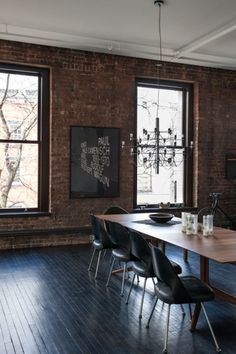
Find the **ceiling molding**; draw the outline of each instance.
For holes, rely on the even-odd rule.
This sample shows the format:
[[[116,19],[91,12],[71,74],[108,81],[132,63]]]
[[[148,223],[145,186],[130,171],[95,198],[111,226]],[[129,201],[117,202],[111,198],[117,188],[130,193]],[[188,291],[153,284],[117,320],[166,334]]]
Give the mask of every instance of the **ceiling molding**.
[[[5,24],[0,24],[0,33],[6,33],[7,31],[7,25]]]
[[[193,41],[187,45],[180,48],[174,54],[176,58],[179,58],[190,52],[192,52],[201,47],[205,46],[206,44],[226,35],[227,34],[235,30],[236,30],[236,20],[234,20],[234,21],[206,34],[198,39]]]
[[[143,44],[133,43],[102,39],[92,37],[80,36],[70,34],[38,30],[5,24],[0,24],[0,38],[2,39],[44,45],[66,48],[81,50],[92,51],[109,54],[121,55],[147,59],[157,60],[159,56],[159,48]],[[201,47],[200,44],[196,47],[197,41],[191,43],[191,48],[184,47],[177,52],[168,48],[162,48],[163,61],[172,61],[180,63],[195,65],[207,66],[228,69],[236,69],[236,60],[233,58],[224,57],[202,54],[193,52],[194,48],[192,43],[195,43],[195,48]],[[204,37],[206,41],[207,37],[210,42],[210,37],[213,38],[213,32]],[[214,31],[214,38],[216,38],[216,31]],[[228,26],[228,34],[230,28]],[[222,26],[221,31],[224,30]],[[233,24],[231,24],[232,29]]]

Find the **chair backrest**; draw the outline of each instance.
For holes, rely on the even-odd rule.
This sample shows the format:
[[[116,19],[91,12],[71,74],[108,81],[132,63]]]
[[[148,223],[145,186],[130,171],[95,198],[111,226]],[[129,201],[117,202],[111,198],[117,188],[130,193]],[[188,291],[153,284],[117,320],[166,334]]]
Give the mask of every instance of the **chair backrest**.
[[[100,237],[99,226],[97,218],[92,214],[90,214],[90,220],[92,228],[93,235],[94,239],[99,240],[100,240]]]
[[[128,211],[127,211],[121,207],[119,206],[113,205],[115,206],[111,206],[106,209],[103,214],[128,214]]]
[[[96,218],[94,214],[90,214],[90,217],[93,234],[95,239],[101,241],[103,245],[104,248],[112,247],[112,245],[113,245],[111,240],[107,233],[107,232],[104,226],[104,222],[103,221]]]
[[[147,268],[150,272],[153,271],[152,260],[152,256],[150,247],[148,243],[143,237],[141,234],[136,231],[129,229],[131,244],[131,254],[139,260],[145,263],[147,267]]]
[[[109,233],[112,243],[113,243],[118,246],[123,247],[130,251],[130,240],[129,233],[128,229],[123,226],[120,224],[115,222],[107,221],[107,225],[108,227]]]
[[[188,293],[185,288],[171,263],[165,254],[159,249],[151,244],[151,250],[153,263],[153,267],[155,274],[159,281],[164,283],[171,289],[172,295],[176,303],[186,302],[187,303],[191,301],[191,299]]]

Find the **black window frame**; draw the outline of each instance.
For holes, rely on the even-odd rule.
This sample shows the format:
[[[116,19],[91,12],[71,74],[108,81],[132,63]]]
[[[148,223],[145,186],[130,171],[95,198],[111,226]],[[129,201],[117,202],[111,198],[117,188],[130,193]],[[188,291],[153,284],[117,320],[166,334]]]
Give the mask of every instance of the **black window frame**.
[[[0,217],[5,215],[22,215],[43,214],[49,212],[49,112],[49,94],[50,90],[49,85],[49,81],[50,73],[48,68],[44,68],[18,64],[13,64],[0,62],[0,72],[13,74],[38,76],[38,136],[34,143],[38,144],[39,149],[38,150],[38,206],[34,208],[8,208],[0,209]],[[13,140],[17,143],[32,143],[32,141]],[[0,139],[0,144],[7,141],[3,139]]]
[[[183,127],[184,141],[188,147],[193,141],[193,83],[187,83],[183,82],[168,80],[159,80],[151,79],[139,78],[135,80],[135,113],[136,111],[134,124],[135,130],[135,137],[137,137],[137,98],[138,87],[147,87],[165,89],[169,89],[178,90],[183,92]],[[184,191],[183,200],[184,206],[193,207],[193,150],[187,157],[184,161]],[[133,207],[136,208],[138,207],[137,202],[137,169],[136,158],[134,155],[134,176]],[[176,205],[171,205],[174,207]]]

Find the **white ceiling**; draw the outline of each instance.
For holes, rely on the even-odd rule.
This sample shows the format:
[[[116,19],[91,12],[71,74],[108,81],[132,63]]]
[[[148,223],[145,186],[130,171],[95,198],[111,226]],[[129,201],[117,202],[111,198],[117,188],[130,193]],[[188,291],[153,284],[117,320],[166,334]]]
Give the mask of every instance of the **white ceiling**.
[[[0,38],[5,39],[70,48],[154,59],[158,58],[159,47],[158,32],[158,7],[154,5],[154,0],[0,0]],[[236,69],[236,0],[166,0],[162,8],[162,34],[163,60],[224,68]]]

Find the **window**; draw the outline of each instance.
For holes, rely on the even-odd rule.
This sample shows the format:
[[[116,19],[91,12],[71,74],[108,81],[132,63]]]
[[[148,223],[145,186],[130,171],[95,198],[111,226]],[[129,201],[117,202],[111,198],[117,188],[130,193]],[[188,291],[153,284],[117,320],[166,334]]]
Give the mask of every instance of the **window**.
[[[48,151],[49,103],[49,87],[48,70],[24,66],[0,64],[0,213],[18,213],[22,211],[31,212],[31,211],[48,212]]]
[[[192,87],[190,84],[162,81],[158,83],[150,80],[137,80],[136,84],[137,92],[137,108],[136,135],[139,142],[140,146],[135,157],[136,173],[136,195],[135,206],[142,205],[157,205],[161,203],[165,204],[169,203],[174,206],[180,205],[192,205],[192,98]]]

